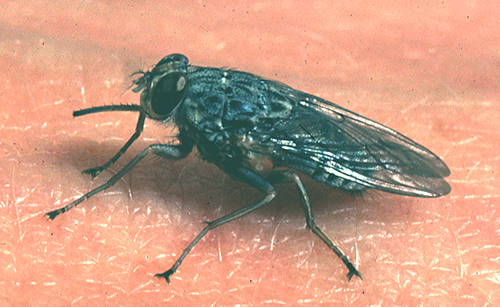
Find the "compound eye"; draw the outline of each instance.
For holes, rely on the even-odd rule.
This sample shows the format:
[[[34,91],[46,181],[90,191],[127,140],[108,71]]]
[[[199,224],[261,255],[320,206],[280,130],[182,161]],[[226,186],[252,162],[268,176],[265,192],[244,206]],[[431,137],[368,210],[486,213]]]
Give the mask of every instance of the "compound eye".
[[[180,62],[187,65],[189,62],[188,58],[184,55],[176,53],[177,54],[171,54],[165,57],[156,64],[157,67],[166,63],[176,62]]]
[[[183,99],[187,88],[187,80],[186,75],[182,72],[172,72],[163,77],[156,85],[154,88],[151,99],[151,108],[154,113],[155,117],[166,118]]]

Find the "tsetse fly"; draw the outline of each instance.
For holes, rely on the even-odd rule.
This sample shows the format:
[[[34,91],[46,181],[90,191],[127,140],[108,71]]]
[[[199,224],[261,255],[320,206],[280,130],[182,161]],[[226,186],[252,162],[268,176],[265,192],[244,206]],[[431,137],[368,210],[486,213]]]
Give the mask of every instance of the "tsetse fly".
[[[450,175],[449,169],[441,159],[427,149],[395,131],[380,124],[318,97],[293,89],[281,83],[264,79],[249,73],[233,70],[190,65],[187,57],[181,54],[171,54],[160,60],[152,70],[136,72],[141,76],[133,81],[132,91],[140,94],[140,105],[108,105],[79,110],[72,113],[75,117],[99,112],[122,111],[139,112],[139,117],[135,132],[118,153],[103,165],[82,171],[94,178],[118,160],[121,156],[140,135],[146,118],[163,123],[172,123],[178,127],[177,144],[153,144],[143,150],[105,183],[62,208],[46,213],[50,221],[94,195],[112,186],[146,156],[151,153],[163,158],[176,160],[184,158],[196,147],[201,158],[218,166],[222,171],[262,192],[265,196],[260,200],[236,210],[209,223],[187,247],[169,270],[155,275],[170,283],[170,278],[193,248],[210,230],[244,216],[270,203],[277,195],[274,185],[282,183],[294,183],[298,190],[308,229],[316,235],[340,258],[348,269],[347,279],[355,275],[361,278],[361,274],[336,245],[315,223],[307,193],[297,173],[303,173],[324,184],[347,191],[357,193],[370,188],[392,193],[417,197],[437,197],[449,194],[451,187],[443,178]],[[273,167],[267,172],[261,168],[264,162],[271,162]]]

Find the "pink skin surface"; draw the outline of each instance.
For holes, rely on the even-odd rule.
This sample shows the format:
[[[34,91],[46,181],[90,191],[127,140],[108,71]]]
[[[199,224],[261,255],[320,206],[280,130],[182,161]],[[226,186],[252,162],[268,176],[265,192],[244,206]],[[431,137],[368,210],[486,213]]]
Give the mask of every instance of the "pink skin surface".
[[[419,5],[414,2],[372,1],[341,4],[337,1],[282,2],[268,1],[170,2],[161,1],[89,2],[19,1],[3,4],[0,38],[0,100],[0,174],[0,306],[154,306],[167,301],[173,306],[226,306],[323,305],[476,306],[500,304],[500,192],[499,146],[500,142],[499,71],[500,32],[498,7],[487,2],[437,1]],[[102,113],[72,119],[72,111],[93,106],[139,102],[139,96],[126,90],[132,72],[150,67],[168,53],[183,53],[196,65],[236,68],[270,78],[332,101],[405,134],[442,157],[451,169],[452,194],[436,199],[419,199],[373,191],[357,198],[304,178],[318,225],[333,238],[364,276],[346,281],[347,269],[325,245],[307,230],[294,185],[278,185],[278,198],[265,208],[209,233],[194,249],[168,284],[152,276],[169,268],[206,222],[263,197],[258,191],[233,180],[212,165],[199,160],[195,154],[175,163],[152,158],[144,160],[113,187],[50,222],[42,214],[65,205],[105,181],[148,144],[169,141],[176,131],[147,120],[144,134],[114,166],[94,181],[80,171],[104,163],[118,151],[135,129],[137,113]]]

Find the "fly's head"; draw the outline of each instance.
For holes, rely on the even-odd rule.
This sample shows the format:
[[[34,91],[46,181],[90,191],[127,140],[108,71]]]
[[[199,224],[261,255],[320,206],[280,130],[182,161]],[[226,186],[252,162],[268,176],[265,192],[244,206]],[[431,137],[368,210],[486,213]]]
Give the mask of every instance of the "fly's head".
[[[157,63],[155,67],[150,71],[144,72],[140,71],[135,74],[142,74],[141,77],[132,82],[136,87],[131,90],[136,93],[141,92],[141,107],[149,118],[157,120],[164,120],[168,118],[179,104],[183,101],[187,88],[188,82],[186,74],[189,64],[187,57],[181,54],[172,54],[165,57]]]

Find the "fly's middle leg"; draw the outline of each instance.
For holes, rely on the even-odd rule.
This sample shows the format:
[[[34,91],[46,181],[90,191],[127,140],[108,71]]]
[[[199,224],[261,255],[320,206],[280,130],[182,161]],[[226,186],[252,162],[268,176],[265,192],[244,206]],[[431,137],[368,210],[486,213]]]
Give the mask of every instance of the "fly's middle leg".
[[[250,185],[267,195],[260,200],[251,204],[234,211],[218,219],[207,223],[207,225],[188,246],[170,269],[162,273],[157,273],[154,277],[163,278],[170,284],[170,276],[174,274],[185,258],[199,241],[211,230],[232,221],[242,217],[264,206],[273,200],[276,196],[276,192],[274,188],[271,184],[258,174],[250,170],[241,168],[235,171],[229,172],[236,178]]]

